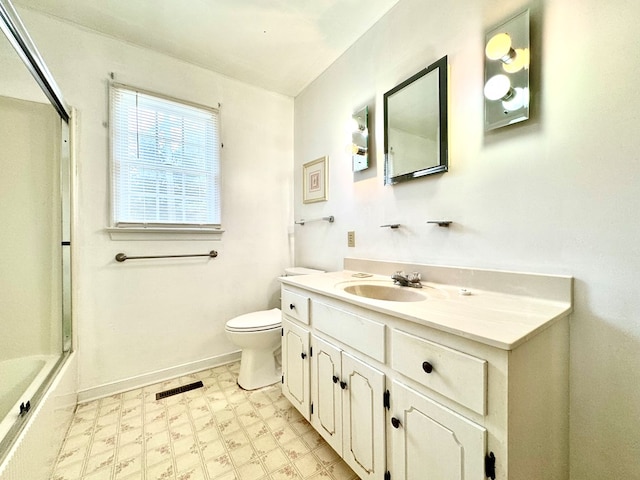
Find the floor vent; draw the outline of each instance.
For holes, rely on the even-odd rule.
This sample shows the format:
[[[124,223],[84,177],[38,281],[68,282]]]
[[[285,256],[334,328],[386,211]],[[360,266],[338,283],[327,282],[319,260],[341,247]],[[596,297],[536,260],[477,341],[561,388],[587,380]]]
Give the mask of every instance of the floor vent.
[[[182,393],[199,388],[203,387],[203,381],[199,381],[194,383],[193,383],[164,391],[156,394],[156,400],[158,400],[171,396]]]

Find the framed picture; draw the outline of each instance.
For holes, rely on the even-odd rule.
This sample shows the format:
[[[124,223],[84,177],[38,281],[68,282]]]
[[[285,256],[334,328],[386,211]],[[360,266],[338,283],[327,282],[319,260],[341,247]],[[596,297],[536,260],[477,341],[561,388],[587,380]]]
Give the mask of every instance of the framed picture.
[[[311,203],[327,200],[328,184],[328,157],[324,156],[303,165],[303,203]]]

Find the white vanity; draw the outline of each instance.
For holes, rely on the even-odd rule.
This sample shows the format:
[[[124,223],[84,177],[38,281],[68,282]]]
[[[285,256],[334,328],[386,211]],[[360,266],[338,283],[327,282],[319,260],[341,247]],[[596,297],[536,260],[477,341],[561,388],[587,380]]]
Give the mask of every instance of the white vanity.
[[[562,480],[568,478],[568,390],[569,316],[572,306],[572,277],[540,275],[350,259],[345,259],[345,271],[298,277],[282,277],[283,349],[283,393],[362,479],[397,480],[479,480],[490,478],[505,480],[545,479]],[[422,289],[394,286],[389,277],[397,270],[421,272],[424,283]],[[387,294],[395,300],[379,300]]]

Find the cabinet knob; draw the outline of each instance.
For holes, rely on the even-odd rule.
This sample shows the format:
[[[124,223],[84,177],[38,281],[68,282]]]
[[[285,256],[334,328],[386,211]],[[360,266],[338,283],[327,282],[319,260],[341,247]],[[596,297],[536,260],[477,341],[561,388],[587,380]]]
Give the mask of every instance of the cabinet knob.
[[[339,378],[338,377],[334,375],[332,378],[334,384],[338,383]]]
[[[342,381],[340,381],[340,385],[341,389],[345,390],[346,388],[347,390],[347,386],[346,382]]]
[[[392,426],[397,429],[401,426],[401,422],[396,417],[392,417],[391,422]]]
[[[295,304],[291,303],[289,306],[290,310],[296,309],[295,308]]]
[[[303,352],[301,354],[301,358],[304,359],[307,357],[307,354]]]
[[[427,361],[424,361],[422,365],[423,370],[428,374],[429,374],[433,371],[433,367],[432,364]]]

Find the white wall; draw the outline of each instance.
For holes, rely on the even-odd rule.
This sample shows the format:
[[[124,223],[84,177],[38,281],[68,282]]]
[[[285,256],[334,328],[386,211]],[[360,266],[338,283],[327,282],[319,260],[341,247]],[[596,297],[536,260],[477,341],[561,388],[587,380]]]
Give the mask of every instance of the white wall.
[[[73,273],[77,327],[80,391],[86,397],[149,378],[152,374],[183,365],[188,365],[236,351],[224,334],[224,323],[235,315],[277,305],[279,284],[275,279],[290,262],[288,226],[292,219],[293,99],[258,89],[192,65],[54,20],[29,10],[19,11],[69,104],[78,110],[77,153],[77,219],[74,249],[78,268]],[[112,241],[104,228],[109,226],[108,130],[103,124],[108,118],[107,78],[114,71],[117,81],[204,105],[222,104],[222,218],[225,231],[222,241]],[[140,255],[203,253],[216,249],[220,255],[215,259],[129,261],[121,265],[114,261],[115,254]]]
[[[640,135],[640,90],[634,85],[640,76],[640,58],[636,49],[640,3],[585,0],[510,1],[466,0],[445,3],[433,0],[403,0],[295,100],[295,219],[334,215],[336,223],[295,226],[297,263],[338,270],[345,256],[574,275],[575,279],[575,310],[571,326],[571,479],[638,478],[640,470],[640,297],[640,225],[637,209],[640,204]],[[450,171],[392,187],[383,187],[382,94],[443,55],[449,55]],[[531,6],[533,115],[528,122],[486,134],[483,130],[483,41],[485,32],[527,7]],[[357,175],[351,172],[348,123],[352,113],[368,102],[374,111],[376,140],[373,167]],[[302,205],[301,178],[302,164],[326,154],[330,158],[329,201]],[[455,221],[449,229],[426,224],[427,219]],[[356,231],[356,248],[346,248],[348,230]],[[397,231],[378,227],[387,223],[401,223]]]

